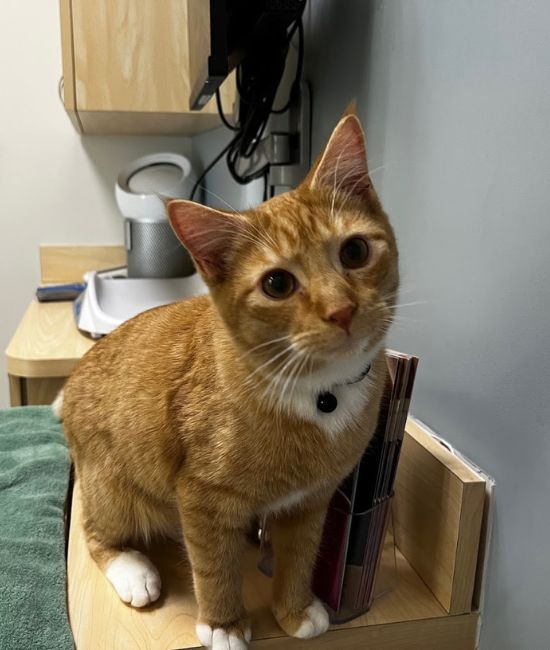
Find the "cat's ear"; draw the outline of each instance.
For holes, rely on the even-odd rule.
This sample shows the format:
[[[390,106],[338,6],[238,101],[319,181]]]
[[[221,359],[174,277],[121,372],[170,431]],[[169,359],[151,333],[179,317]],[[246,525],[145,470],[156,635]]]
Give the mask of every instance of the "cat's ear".
[[[364,133],[359,120],[355,114],[348,114],[341,119],[334,130],[324,151],[306,180],[312,189],[325,188],[338,191],[351,195],[364,196],[373,189],[368,170]]]
[[[177,237],[189,252],[206,280],[217,282],[227,278],[232,251],[236,240],[245,227],[245,223],[242,217],[227,213],[187,200],[170,200],[166,206],[170,222]]]

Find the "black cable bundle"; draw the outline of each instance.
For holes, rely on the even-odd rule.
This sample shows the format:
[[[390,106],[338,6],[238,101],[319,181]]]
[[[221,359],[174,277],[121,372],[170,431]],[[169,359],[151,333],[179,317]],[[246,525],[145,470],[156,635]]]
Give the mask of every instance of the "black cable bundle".
[[[195,183],[189,198],[192,200],[208,172],[225,156],[231,176],[238,183],[243,185],[263,177],[265,185],[264,201],[267,197],[267,183],[269,168],[269,162],[244,174],[239,171],[243,160],[248,163],[256,151],[260,142],[271,114],[279,114],[287,111],[298,94],[303,65],[304,51],[304,39],[302,17],[306,0],[297,0],[286,3],[295,9],[290,15],[296,16],[289,26],[289,11],[285,9],[285,0],[266,0],[266,5],[249,35],[245,48],[246,55],[236,69],[237,87],[240,99],[238,121],[233,126],[224,115],[219,88],[216,92],[217,109],[223,124],[235,134],[231,140],[204,170]],[[288,100],[283,107],[274,110],[273,105],[276,93],[282,78],[290,43],[298,31],[298,55],[295,78],[292,84]]]

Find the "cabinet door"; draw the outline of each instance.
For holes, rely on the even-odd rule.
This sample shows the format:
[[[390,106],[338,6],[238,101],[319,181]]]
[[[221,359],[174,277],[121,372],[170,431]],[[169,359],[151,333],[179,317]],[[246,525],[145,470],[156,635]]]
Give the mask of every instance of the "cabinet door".
[[[217,126],[218,120],[215,102],[209,102],[202,111],[190,111],[188,12],[188,0],[62,0],[62,31],[71,30],[72,38],[63,37],[66,108],[70,111],[73,103],[82,131],[86,133],[191,133]],[[224,106],[231,107],[234,99],[234,84],[229,83],[224,90]],[[210,26],[204,25],[204,38],[208,43]],[[72,49],[72,56],[67,56],[66,49]]]

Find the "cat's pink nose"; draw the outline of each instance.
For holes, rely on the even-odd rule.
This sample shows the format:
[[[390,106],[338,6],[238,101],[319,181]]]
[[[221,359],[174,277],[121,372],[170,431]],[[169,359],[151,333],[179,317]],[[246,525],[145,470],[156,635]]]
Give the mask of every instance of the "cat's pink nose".
[[[343,329],[349,334],[352,320],[357,308],[357,304],[350,302],[328,314],[326,320],[334,323]]]

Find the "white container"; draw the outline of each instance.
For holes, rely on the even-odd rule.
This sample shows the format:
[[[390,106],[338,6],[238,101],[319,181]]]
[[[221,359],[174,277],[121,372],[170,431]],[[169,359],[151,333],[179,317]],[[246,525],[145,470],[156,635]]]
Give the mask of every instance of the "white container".
[[[117,269],[110,272],[89,272],[85,274],[84,279],[88,287],[74,303],[75,316],[78,328],[97,338],[110,332],[127,320],[148,309],[207,293],[208,289],[199,275],[195,273],[187,277],[163,279],[137,278],[126,277],[126,269]]]
[[[193,273],[194,269],[190,256],[174,235],[168,220],[163,199],[170,198],[186,198],[189,193],[189,178],[191,167],[189,160],[182,155],[171,153],[159,153],[142,157],[133,161],[120,172],[115,187],[115,194],[118,206],[125,220],[125,241],[127,253],[129,277],[140,278],[167,278],[187,276]]]

